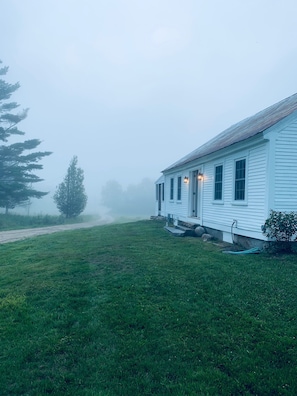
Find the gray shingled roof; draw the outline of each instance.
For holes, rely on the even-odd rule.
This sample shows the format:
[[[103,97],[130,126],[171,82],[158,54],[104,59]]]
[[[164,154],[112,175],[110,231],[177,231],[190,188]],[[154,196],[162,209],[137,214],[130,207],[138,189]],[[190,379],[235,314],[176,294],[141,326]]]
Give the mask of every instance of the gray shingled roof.
[[[250,138],[264,131],[297,110],[297,93],[259,112],[258,113],[239,122],[230,127],[206,143],[179,160],[167,168],[162,172],[170,170],[210,154],[227,147]]]

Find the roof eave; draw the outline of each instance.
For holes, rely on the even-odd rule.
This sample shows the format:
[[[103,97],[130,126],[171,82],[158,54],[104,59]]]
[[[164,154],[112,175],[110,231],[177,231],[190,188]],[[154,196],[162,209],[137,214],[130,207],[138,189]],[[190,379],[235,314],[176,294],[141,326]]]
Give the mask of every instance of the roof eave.
[[[205,154],[184,162],[181,162],[173,166],[166,168],[162,171],[162,173],[166,173],[184,167],[190,167],[200,160],[201,163],[204,163],[208,161],[210,156],[214,156],[214,154],[218,154],[213,158],[218,157],[220,157],[224,155],[224,151],[238,151],[236,150],[243,149],[238,145],[245,144],[245,145],[254,144],[255,139],[256,140],[264,140],[264,136],[263,135],[265,131],[260,131],[255,135],[246,139],[242,140],[238,142],[235,142],[230,145],[217,150],[212,151]]]

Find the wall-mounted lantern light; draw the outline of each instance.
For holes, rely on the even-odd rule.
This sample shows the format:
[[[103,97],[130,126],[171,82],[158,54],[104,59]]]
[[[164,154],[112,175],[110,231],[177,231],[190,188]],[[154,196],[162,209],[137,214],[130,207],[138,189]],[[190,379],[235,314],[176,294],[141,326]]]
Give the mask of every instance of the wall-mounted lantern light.
[[[184,178],[184,183],[186,183],[186,185],[189,181],[189,179],[186,175]]]
[[[203,181],[204,177],[203,173],[199,172],[198,175],[198,180]]]

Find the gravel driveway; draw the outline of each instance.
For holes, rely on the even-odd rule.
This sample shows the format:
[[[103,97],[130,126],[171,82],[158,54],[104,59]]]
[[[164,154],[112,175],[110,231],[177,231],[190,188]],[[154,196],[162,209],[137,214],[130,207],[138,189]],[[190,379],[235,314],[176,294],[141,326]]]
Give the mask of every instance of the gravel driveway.
[[[5,231],[0,232],[0,244],[12,242],[41,235],[70,230],[95,227],[95,226],[107,224],[113,221],[112,217],[107,217],[107,216],[102,219],[95,221],[88,222],[84,223],[71,224],[37,228]]]

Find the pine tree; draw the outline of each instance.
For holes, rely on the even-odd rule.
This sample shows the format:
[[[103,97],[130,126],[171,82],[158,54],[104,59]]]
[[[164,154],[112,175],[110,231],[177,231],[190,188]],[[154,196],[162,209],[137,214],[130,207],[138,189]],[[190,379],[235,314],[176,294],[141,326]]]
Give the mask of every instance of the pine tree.
[[[84,179],[84,173],[82,169],[77,166],[78,159],[77,156],[74,156],[71,161],[69,166],[65,177],[63,182],[59,184],[59,185],[54,196],[54,200],[60,213],[64,215],[67,218],[73,218],[78,216],[85,208],[87,201],[87,197],[83,183]]]
[[[31,197],[40,198],[48,193],[35,190],[32,185],[43,180],[33,173],[35,170],[39,170],[43,168],[38,162],[45,156],[51,155],[51,152],[33,152],[41,142],[37,139],[27,140],[9,145],[7,142],[12,135],[24,135],[23,131],[19,130],[18,124],[26,118],[28,113],[28,109],[15,113],[19,106],[16,102],[7,102],[15,91],[20,87],[20,83],[10,84],[0,78],[0,139],[3,143],[0,147],[0,207],[6,208],[6,212],[11,208],[29,201]],[[8,67],[2,67],[0,70],[0,75],[5,75],[8,71]]]

